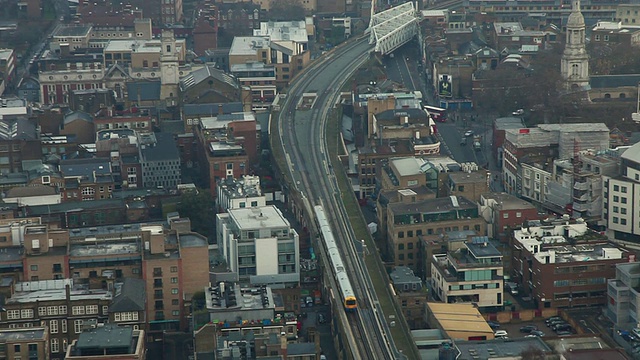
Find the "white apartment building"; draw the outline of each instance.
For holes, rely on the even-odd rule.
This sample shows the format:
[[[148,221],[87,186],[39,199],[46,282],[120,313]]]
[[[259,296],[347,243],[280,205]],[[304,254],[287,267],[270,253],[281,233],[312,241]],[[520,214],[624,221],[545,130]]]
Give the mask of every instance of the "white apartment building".
[[[300,280],[299,245],[299,236],[282,214],[276,207],[271,205],[259,207],[230,209],[228,213],[217,214],[217,242],[231,272],[236,273],[241,283],[249,283],[253,285],[268,285],[274,288],[297,286]]]
[[[266,198],[262,193],[260,186],[260,178],[257,176],[245,175],[239,179],[229,178],[221,179],[216,188],[217,195],[216,200],[217,206],[220,211],[226,211],[230,209],[237,209],[253,207],[262,207],[266,206]]]
[[[474,237],[470,243],[465,243],[461,249],[445,254],[438,254],[434,255],[431,263],[432,285],[435,297],[446,303],[473,303],[480,307],[497,307],[503,305],[503,269],[502,254],[489,242],[487,237]]]
[[[624,152],[621,156],[621,175],[613,177],[603,176],[603,219],[605,219],[608,229],[613,234],[610,234],[614,239],[638,242],[640,241],[640,206],[638,205],[640,201],[640,143],[636,143]]]

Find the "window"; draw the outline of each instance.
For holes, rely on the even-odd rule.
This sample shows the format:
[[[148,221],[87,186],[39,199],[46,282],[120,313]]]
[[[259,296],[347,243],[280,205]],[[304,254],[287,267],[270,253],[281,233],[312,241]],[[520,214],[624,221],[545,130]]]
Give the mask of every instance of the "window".
[[[84,315],[85,313],[85,307],[83,306],[73,306],[72,309],[72,315]]]
[[[170,270],[173,274],[174,273],[178,272],[178,267],[176,266],[171,266]]]
[[[48,307],[47,308],[47,315],[51,316],[52,315],[58,315],[58,312],[59,308],[55,306],[50,306]]]
[[[61,329],[62,333],[67,333],[67,321],[66,319],[62,319],[61,322]]]
[[[619,196],[615,195],[613,197],[613,202],[619,202]]]
[[[521,212],[517,212],[516,215],[517,218],[521,218],[522,217],[522,213]]]
[[[74,320],[74,333],[78,334],[82,332],[82,330],[83,320],[81,319],[77,320]]]
[[[179,310],[173,310],[172,313],[173,316],[179,316],[180,314]]]
[[[91,196],[95,194],[95,189],[91,187],[86,187],[82,188],[82,195],[85,196]]]
[[[172,305],[179,305],[179,299],[172,299]]]
[[[178,289],[176,288],[172,288],[171,290],[171,294],[175,294],[174,295],[178,294]]]
[[[58,311],[59,309],[59,314],[62,315],[66,315],[67,313],[67,308],[64,304],[63,306],[59,306]]]
[[[626,225],[627,223],[627,219],[623,218],[620,219],[620,224],[622,225]]]
[[[619,222],[619,218],[617,217],[613,217],[613,222],[614,224],[618,224]]]
[[[626,197],[622,197],[621,199],[621,203],[623,204],[627,204],[627,199]]]
[[[50,329],[49,329],[51,334],[59,333],[58,332],[58,320],[51,320],[50,323]]]
[[[102,312],[104,315],[108,314],[108,306],[103,306],[102,308]]]
[[[14,319],[20,319],[20,310],[8,310],[7,313],[7,319],[11,320]]]
[[[178,283],[178,278],[176,277],[172,277],[171,279],[171,283]]]
[[[39,307],[38,310],[38,315],[40,316],[44,316],[48,313],[46,313],[47,308],[45,307]]]
[[[14,351],[17,355],[18,354],[21,352],[21,348],[20,344],[15,344],[14,347]]]
[[[32,318],[34,317],[34,313],[33,309],[22,309],[21,312],[21,318],[25,319],[26,318]]]
[[[613,187],[613,191],[619,192],[620,190],[620,189],[619,185],[614,185]]]
[[[504,219],[508,219],[509,217],[509,213],[505,213],[507,212],[503,213],[503,217]]]
[[[86,308],[86,314],[89,315],[94,314],[98,314],[98,305],[87,305]]]

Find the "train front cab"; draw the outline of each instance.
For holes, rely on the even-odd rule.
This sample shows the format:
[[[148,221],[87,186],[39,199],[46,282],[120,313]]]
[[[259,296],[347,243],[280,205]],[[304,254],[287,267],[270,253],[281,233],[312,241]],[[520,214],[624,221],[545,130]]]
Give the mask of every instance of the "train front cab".
[[[346,311],[351,312],[355,312],[357,308],[357,302],[355,297],[354,296],[350,296],[345,299],[345,301],[344,306]]]

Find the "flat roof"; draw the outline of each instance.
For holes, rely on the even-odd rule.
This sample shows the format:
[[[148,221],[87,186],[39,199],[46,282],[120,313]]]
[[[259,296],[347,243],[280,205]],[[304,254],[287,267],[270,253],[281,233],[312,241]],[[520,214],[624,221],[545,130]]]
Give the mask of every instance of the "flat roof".
[[[290,226],[289,222],[285,219],[281,212],[274,205],[267,205],[269,206],[248,208],[232,209],[228,211],[229,215],[240,230],[247,229],[279,228],[277,227],[289,228]]]
[[[487,181],[487,172],[483,170],[474,171],[469,173],[467,172],[450,172],[449,175],[450,179],[457,184],[459,184],[485,182]]]
[[[28,303],[45,301],[66,300],[66,289],[52,289],[50,290],[41,290],[26,292],[16,292],[10,298],[6,300],[6,304],[23,303]],[[102,300],[111,300],[112,296],[111,292],[102,290],[71,290],[70,295],[70,301],[93,299]]]
[[[138,243],[133,242],[131,243],[110,243],[88,244],[71,244],[69,252],[69,256],[72,257],[94,256],[107,255],[130,254],[133,256],[140,255],[140,247]]]
[[[0,330],[0,341],[5,343],[10,342],[24,341],[43,340],[45,339],[45,328],[29,328],[27,329],[4,329]]]
[[[257,49],[263,49],[269,47],[269,43],[268,37],[262,36],[237,36],[233,38],[232,44],[229,51],[229,56],[252,55],[257,56]]]
[[[460,210],[467,209],[477,208],[477,205],[473,202],[461,196],[450,196],[438,198],[427,199],[413,203],[397,203],[389,204],[389,208],[395,215],[410,214],[415,213],[428,214],[439,213],[456,209]]]
[[[503,339],[499,339],[480,341],[456,341],[455,345],[460,354],[457,360],[468,360],[517,357],[524,352],[532,348],[546,352],[550,352],[553,350],[539,337],[523,337],[525,338]]]
[[[515,196],[507,193],[501,193],[490,192],[480,195],[485,199],[489,199],[493,200],[497,203],[498,207],[504,210],[529,209],[535,209],[535,206],[531,203]]]
[[[81,349],[104,349],[121,348],[125,347],[132,348],[133,330],[131,326],[119,326],[115,324],[106,324],[105,326],[93,328],[82,332],[79,336],[74,348]]]

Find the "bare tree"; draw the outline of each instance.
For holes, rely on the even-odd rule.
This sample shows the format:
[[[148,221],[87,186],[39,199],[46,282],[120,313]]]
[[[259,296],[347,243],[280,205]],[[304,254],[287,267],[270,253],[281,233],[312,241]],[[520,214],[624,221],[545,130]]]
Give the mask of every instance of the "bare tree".
[[[305,16],[305,10],[300,0],[272,0],[270,5],[269,16],[270,20],[282,21],[299,20],[304,20]]]

